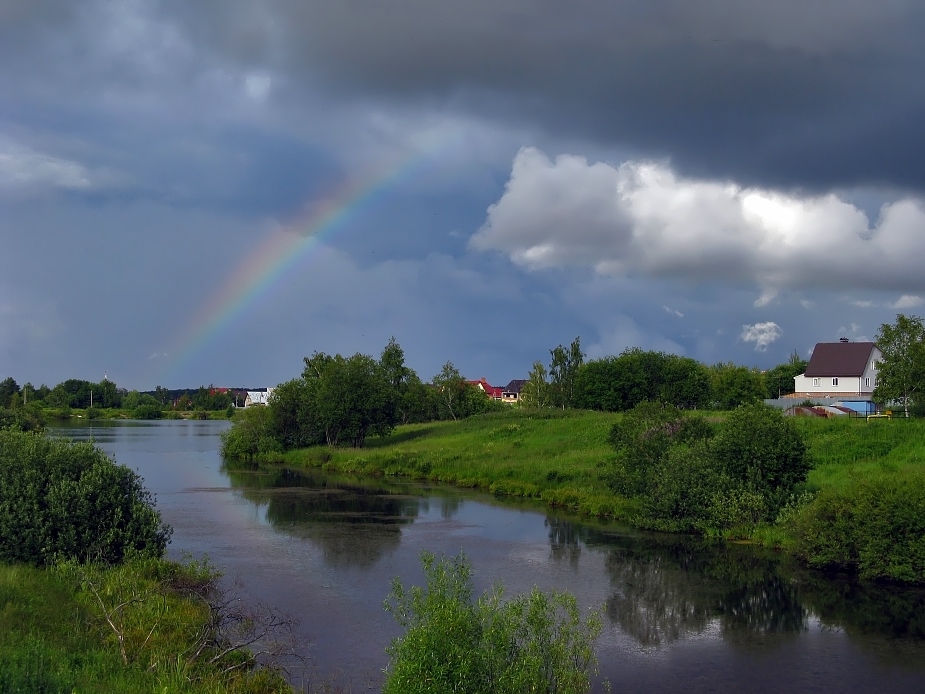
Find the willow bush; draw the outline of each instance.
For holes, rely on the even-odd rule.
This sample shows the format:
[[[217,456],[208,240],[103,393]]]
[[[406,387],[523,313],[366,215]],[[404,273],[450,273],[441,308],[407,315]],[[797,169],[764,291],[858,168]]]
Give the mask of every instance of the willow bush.
[[[437,560],[433,554],[425,552],[421,554],[427,586],[407,589],[396,579],[385,605],[406,632],[386,649],[390,657],[383,694],[430,694],[434,692],[450,692],[480,694],[520,694],[524,692],[555,694],[576,694],[588,692],[597,663],[593,646],[602,628],[601,613],[593,612],[583,620],[575,598],[566,592],[545,593],[535,588],[528,594],[505,600],[502,587],[497,586],[474,601],[470,565],[465,555]]]
[[[77,443],[36,433],[2,430],[0,434],[0,561],[42,565],[57,559],[90,559],[107,563],[118,563],[129,556],[162,557],[172,530],[162,522],[151,495],[142,485],[142,479],[129,468],[117,464],[100,449],[88,443]]]

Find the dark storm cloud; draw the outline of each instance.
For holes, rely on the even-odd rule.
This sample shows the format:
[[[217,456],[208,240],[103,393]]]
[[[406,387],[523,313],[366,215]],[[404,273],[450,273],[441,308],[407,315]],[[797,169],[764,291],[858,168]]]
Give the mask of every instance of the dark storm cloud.
[[[925,60],[925,5],[914,0],[743,3],[726,0],[686,1],[623,0],[619,2],[531,0],[444,2],[429,0],[234,3],[169,3],[164,6],[201,42],[243,64],[272,65],[287,72],[292,80],[357,95],[440,104],[519,122],[534,121],[565,136],[579,135],[626,147],[643,156],[669,156],[682,173],[735,178],[738,182],[813,188],[865,185],[923,189],[925,173],[910,153],[922,153],[925,137],[919,125],[925,112],[925,86],[919,72]]]

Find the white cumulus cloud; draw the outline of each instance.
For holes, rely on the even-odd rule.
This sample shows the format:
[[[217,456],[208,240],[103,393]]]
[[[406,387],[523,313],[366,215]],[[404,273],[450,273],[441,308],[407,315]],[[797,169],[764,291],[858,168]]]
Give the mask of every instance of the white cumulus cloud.
[[[744,325],[740,337],[742,341],[755,343],[755,351],[766,351],[768,346],[780,338],[783,332],[777,324],[769,321],[770,322],[762,322],[749,325]]]
[[[874,225],[861,209],[835,195],[803,196],[715,181],[679,177],[666,163],[631,160],[616,166],[566,154],[553,159],[535,148],[524,148],[517,154],[502,198],[488,208],[487,220],[469,241],[474,250],[499,250],[527,269],[585,265],[603,274],[668,277],[755,285],[762,291],[756,305],[766,305],[784,288],[814,288],[925,291],[925,277],[918,262],[925,250],[925,210],[919,200],[908,198],[884,205]]]
[[[921,296],[906,294],[901,296],[898,300],[890,304],[890,307],[896,309],[905,309],[919,307],[925,302]]]

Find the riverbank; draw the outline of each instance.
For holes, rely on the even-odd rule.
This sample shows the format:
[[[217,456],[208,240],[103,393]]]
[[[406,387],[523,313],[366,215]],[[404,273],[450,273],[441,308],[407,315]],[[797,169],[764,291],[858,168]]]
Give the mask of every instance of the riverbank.
[[[26,565],[0,565],[0,692],[27,692],[116,691],[125,693],[163,691],[194,694],[222,691],[244,694],[265,694],[292,691],[284,679],[272,670],[248,670],[249,653],[234,649],[223,655],[220,637],[213,645],[215,614],[204,596],[215,576],[207,567],[157,560],[104,568],[67,564],[47,570]]]
[[[513,410],[456,421],[399,427],[391,437],[370,440],[364,449],[307,448],[282,454],[282,463],[348,473],[411,477],[488,490],[497,495],[538,499],[552,507],[633,524],[638,516],[638,502],[611,492],[601,475],[614,454],[607,442],[608,431],[620,415],[581,411]],[[804,438],[814,465],[803,487],[803,501],[783,514],[778,523],[727,533],[726,539],[747,540],[787,550],[816,567],[857,569],[863,577],[925,583],[925,549],[918,525],[925,523],[925,420],[808,419],[793,420]]]
[[[584,411],[538,410],[512,410],[473,417],[467,419],[401,426],[389,437],[368,439],[364,449],[316,447],[291,451],[281,455],[280,461],[290,465],[314,467],[351,474],[401,476],[450,483],[463,487],[487,490],[499,496],[543,499],[550,505],[597,517],[626,520],[634,513],[635,503],[612,494],[601,478],[601,467],[613,454],[606,437],[616,417],[612,414]]]
[[[137,416],[135,410],[114,408],[92,408],[88,409],[74,408],[65,410],[52,408],[47,408],[39,410],[45,420],[61,421],[71,419],[106,420],[120,419],[125,420],[178,419],[226,420],[231,418],[226,410],[211,411],[197,410],[155,410],[142,417]]]

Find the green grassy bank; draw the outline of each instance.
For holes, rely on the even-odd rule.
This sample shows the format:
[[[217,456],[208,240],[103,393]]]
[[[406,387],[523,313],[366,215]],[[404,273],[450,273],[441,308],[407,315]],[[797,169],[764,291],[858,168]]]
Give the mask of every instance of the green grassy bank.
[[[235,666],[245,664],[249,656],[237,650],[212,660],[220,652],[205,640],[212,614],[200,592],[213,577],[206,569],[159,560],[151,560],[102,569],[69,563],[52,569],[0,564],[0,693],[17,692],[67,693],[100,692],[259,693],[292,691],[281,677],[274,672]]]
[[[925,584],[925,420],[808,419],[794,420],[808,447],[813,467],[801,489],[806,492],[771,525],[726,531],[728,539],[748,539],[789,550],[817,568],[852,568],[865,577]],[[639,501],[614,494],[601,477],[614,455],[607,441],[608,431],[619,415],[577,411],[532,411],[514,409],[454,422],[441,422],[401,427],[390,438],[370,439],[363,450],[311,448],[284,453],[281,462],[349,473],[413,477],[488,490],[500,496],[533,498],[574,512],[632,523],[639,519]],[[722,412],[709,419],[723,419]]]
[[[601,464],[613,454],[606,438],[616,415],[582,411],[540,410],[512,410],[473,417],[463,420],[401,426],[390,437],[369,439],[363,449],[333,449],[322,446],[282,453],[282,462],[348,473],[412,477],[488,490],[498,495],[544,499],[548,503],[588,515],[624,519],[632,512],[632,503],[611,493],[601,478]]]

